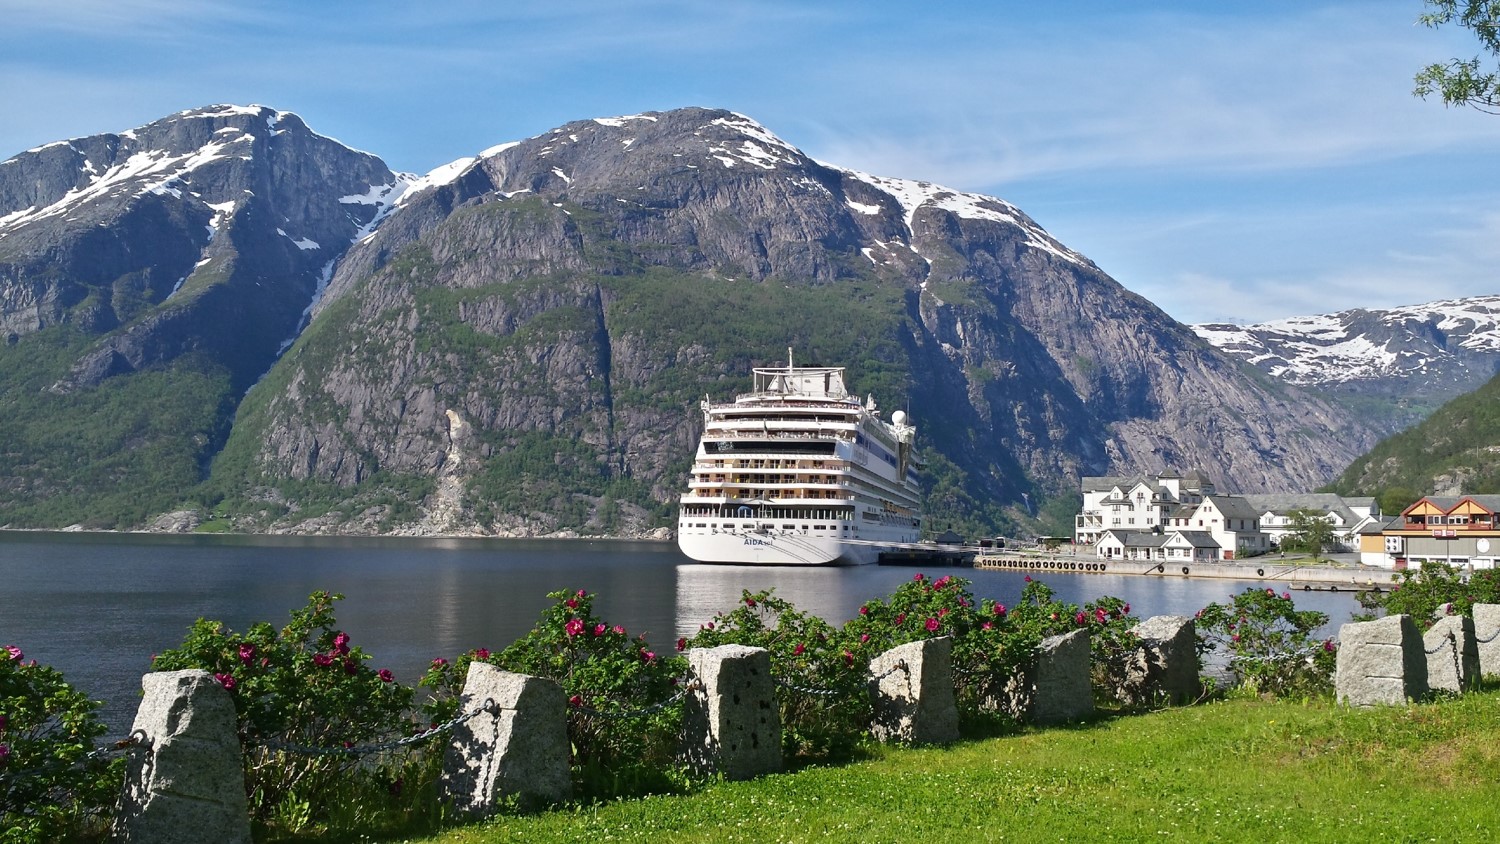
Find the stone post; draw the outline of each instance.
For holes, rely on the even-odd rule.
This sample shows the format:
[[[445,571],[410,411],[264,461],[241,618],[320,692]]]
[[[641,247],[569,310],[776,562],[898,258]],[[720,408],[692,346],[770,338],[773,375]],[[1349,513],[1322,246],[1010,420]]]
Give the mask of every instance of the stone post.
[[[570,746],[567,731],[567,705],[561,687],[549,680],[504,671],[486,662],[471,662],[460,702],[460,712],[472,712],[493,701],[493,708],[459,723],[453,730],[451,743],[445,753],[441,787],[442,796],[462,814],[478,817],[496,812],[505,798],[514,798],[522,809],[538,808],[570,799],[572,786],[569,759]]]
[[[142,677],[143,698],[132,728],[141,743],[127,757],[125,790],[114,820],[114,841],[147,844],[188,844],[192,842],[250,844],[251,838],[241,748],[237,734],[237,719],[231,693],[206,670],[153,672]]]
[[[1500,676],[1500,604],[1476,604],[1473,608],[1473,616],[1481,676]]]
[[[1436,622],[1422,637],[1427,664],[1427,683],[1430,690],[1439,690],[1458,694],[1475,689],[1479,680],[1479,656],[1475,639],[1475,625],[1473,619],[1466,616],[1446,616]]]
[[[747,779],[782,770],[781,725],[767,649],[730,644],[711,648],[689,649],[686,654],[696,684],[685,700],[682,756],[693,770],[702,774],[718,773],[731,780]]]
[[[1082,628],[1042,640],[1034,668],[1029,674],[1033,678],[1032,719],[1037,724],[1053,724],[1079,720],[1091,716],[1094,712],[1093,690],[1090,673],[1091,669],[1090,635],[1087,628]]]
[[[1399,614],[1367,622],[1348,623],[1341,626],[1336,665],[1335,686],[1337,701],[1354,706],[1397,705],[1424,698],[1428,692],[1426,656],[1421,636],[1410,616]]]
[[[1162,699],[1174,705],[1192,703],[1201,693],[1194,618],[1179,616],[1156,616],[1140,623],[1131,630],[1139,639],[1139,644],[1125,666],[1122,687],[1116,690],[1117,696],[1128,705],[1144,705]]]
[[[874,711],[871,729],[876,739],[910,744],[945,743],[959,739],[958,719],[951,663],[951,637],[941,637],[908,643],[884,652],[871,661],[867,677]]]

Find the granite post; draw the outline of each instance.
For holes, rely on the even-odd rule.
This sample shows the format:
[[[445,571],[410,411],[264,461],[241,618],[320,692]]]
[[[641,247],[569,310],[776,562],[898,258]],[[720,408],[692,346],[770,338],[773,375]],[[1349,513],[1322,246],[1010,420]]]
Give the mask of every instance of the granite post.
[[[1480,666],[1481,676],[1493,676],[1500,675],[1500,604],[1474,604],[1473,615],[1477,648]]]
[[[1400,614],[1371,621],[1348,623],[1341,626],[1336,664],[1335,687],[1337,701],[1354,706],[1401,705],[1410,700],[1422,700],[1428,693],[1426,653],[1421,636],[1410,616]]]
[[[538,808],[570,799],[572,789],[567,728],[567,705],[561,687],[550,680],[504,671],[486,662],[471,662],[460,702],[460,712],[484,711],[457,724],[445,754],[441,786],[442,797],[463,814],[477,817],[494,813],[506,799],[514,799],[522,809]]]
[[[142,679],[143,697],[131,731],[139,743],[127,756],[125,790],[114,820],[113,841],[134,844],[251,843],[241,746],[237,733],[237,718],[231,694],[213,675],[203,669],[147,673]]]
[[[781,726],[768,651],[762,648],[731,644],[710,648],[689,649],[686,654],[695,683],[685,701],[682,757],[695,772],[718,773],[731,780],[745,779],[782,770]]]
[[[874,711],[871,729],[876,739],[911,744],[946,743],[959,739],[958,720],[951,661],[952,638],[944,636],[901,645],[877,656],[870,662],[867,680]]]
[[[1478,648],[1476,642],[1474,621],[1471,617],[1454,615],[1439,619],[1423,636],[1423,644],[1427,662],[1427,683],[1430,690],[1438,690],[1459,694],[1477,688],[1480,675]]]
[[[1179,616],[1156,616],[1139,623],[1130,631],[1138,637],[1139,643],[1125,666],[1122,686],[1115,691],[1121,701],[1129,705],[1146,705],[1162,700],[1175,705],[1191,703],[1201,694],[1195,624],[1194,618]]]

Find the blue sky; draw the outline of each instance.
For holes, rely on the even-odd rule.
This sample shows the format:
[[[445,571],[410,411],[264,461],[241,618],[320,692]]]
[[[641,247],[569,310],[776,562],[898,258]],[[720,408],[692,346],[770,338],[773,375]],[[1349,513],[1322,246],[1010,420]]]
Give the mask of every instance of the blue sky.
[[[183,109],[215,103],[262,104],[297,112],[317,131],[383,157],[394,169],[420,173],[498,143],[536,135],[569,120],[698,105],[742,111],[817,159],[882,175],[921,179],[1008,199],[1124,284],[1184,322],[1246,321],[1500,293],[1500,118],[1412,97],[1412,75],[1424,64],[1479,52],[1468,33],[1420,28],[1421,0],[1186,2],[909,2],[813,0],[502,2],[224,2],[213,0],[0,0],[0,159],[53,140],[130,128]]]

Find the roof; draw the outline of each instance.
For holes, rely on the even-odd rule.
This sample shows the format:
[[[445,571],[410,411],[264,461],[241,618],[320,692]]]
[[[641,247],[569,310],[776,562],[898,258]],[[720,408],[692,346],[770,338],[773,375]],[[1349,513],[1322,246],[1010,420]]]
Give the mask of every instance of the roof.
[[[1400,529],[1403,522],[1402,518],[1398,516],[1394,516],[1381,520],[1373,520],[1357,531],[1361,535],[1378,535],[1389,529]]]
[[[1214,539],[1211,533],[1204,531],[1174,531],[1173,533],[1190,543],[1194,548],[1221,548],[1220,544]]]
[[[1211,495],[1205,497],[1205,503],[1212,502],[1222,515],[1228,518],[1237,518],[1258,520],[1263,511],[1256,508],[1249,503],[1245,497],[1224,495]]]
[[[1336,513],[1345,524],[1351,524],[1358,520],[1345,498],[1333,493],[1286,493],[1282,494],[1259,494],[1242,496],[1258,513],[1271,512],[1283,514],[1293,510],[1308,510],[1329,513]]]

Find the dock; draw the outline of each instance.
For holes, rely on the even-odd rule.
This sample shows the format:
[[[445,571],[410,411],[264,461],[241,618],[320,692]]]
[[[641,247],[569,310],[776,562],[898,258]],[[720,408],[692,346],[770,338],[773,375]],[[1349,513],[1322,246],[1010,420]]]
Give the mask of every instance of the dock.
[[[1303,591],[1366,591],[1390,589],[1395,574],[1389,570],[1362,566],[1305,564],[1255,558],[1242,561],[1196,561],[1114,560],[1051,554],[989,553],[977,555],[972,563],[975,569],[1012,570],[1033,573],[1101,574],[1156,577],[1200,578],[1264,582],[1278,590]]]

